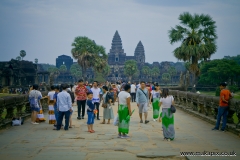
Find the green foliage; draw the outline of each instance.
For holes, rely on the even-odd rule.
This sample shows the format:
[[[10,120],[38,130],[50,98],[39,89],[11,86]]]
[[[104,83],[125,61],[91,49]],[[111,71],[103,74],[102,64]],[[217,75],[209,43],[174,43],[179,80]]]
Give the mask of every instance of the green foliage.
[[[18,56],[17,55],[16,60],[20,61],[22,59],[20,58],[22,57]]]
[[[179,18],[181,25],[177,25],[169,31],[169,36],[170,42],[171,44],[179,42],[182,44],[173,51],[174,55],[177,59],[190,62],[190,65],[189,70],[197,76],[200,74],[198,65],[198,61],[202,60],[206,60],[210,58],[212,54],[216,52],[217,48],[215,40],[217,39],[215,20],[214,22],[211,17],[208,15],[200,14],[202,15],[196,14],[192,15],[187,12],[183,12],[185,13],[180,14]]]
[[[239,120],[236,112],[235,112],[232,117],[233,119],[234,124],[236,124],[236,126],[239,122]]]
[[[111,66],[107,65],[103,68],[102,75],[107,76],[110,74],[111,70],[110,71],[110,67]]]
[[[226,55],[225,59],[233,60],[236,61],[240,66],[240,55],[236,55],[238,56],[231,56],[233,57],[227,56]]]
[[[99,82],[102,83],[106,82],[106,80],[103,74],[98,72],[94,74],[96,75],[95,76],[94,80]]]
[[[231,92],[235,92],[234,93],[238,91],[240,89],[235,85],[230,85],[232,86],[228,86],[228,88]]]
[[[58,72],[60,70],[58,68],[54,66],[50,66],[49,68],[48,66],[48,72],[53,73]]]
[[[25,50],[21,50],[20,53],[21,58],[22,56],[22,61],[23,59],[26,55],[26,51]]]
[[[215,96],[218,96],[219,98],[220,94],[220,89],[221,88],[217,87],[215,92]]]
[[[151,69],[147,66],[143,66],[142,71],[142,72],[144,75],[148,75],[148,77],[151,73]]]
[[[57,67],[55,65],[40,63],[42,64],[40,64],[45,71],[49,71],[47,70],[52,67],[55,68]]]
[[[81,78],[82,76],[82,70],[79,64],[76,63],[72,65],[70,69],[70,73],[77,78]]]
[[[137,63],[135,60],[129,60],[125,62],[124,69],[124,74],[129,77],[130,80],[131,78],[134,74],[138,72]]]
[[[166,83],[167,85],[168,81],[169,83],[171,79],[171,75],[168,73],[163,73],[162,76],[162,81]]]
[[[34,61],[35,61],[35,64],[38,64],[38,59],[36,57]]]
[[[151,76],[154,77],[158,77],[160,74],[160,69],[157,67],[153,67],[150,72],[151,72]]]
[[[59,71],[62,72],[62,73],[67,71],[67,69],[66,65],[62,65],[59,67]]]
[[[230,80],[233,81],[237,81],[239,80],[238,76],[240,75],[240,65],[238,65],[235,61],[226,59],[222,59],[220,60],[213,60],[209,62],[204,63],[201,68],[201,74],[200,78],[199,83],[204,84],[208,84],[217,85],[222,82],[226,82]]]

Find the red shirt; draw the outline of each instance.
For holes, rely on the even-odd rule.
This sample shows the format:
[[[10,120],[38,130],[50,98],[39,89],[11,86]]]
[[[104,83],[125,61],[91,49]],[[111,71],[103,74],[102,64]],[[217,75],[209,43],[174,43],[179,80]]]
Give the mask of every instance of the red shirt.
[[[229,101],[229,100],[231,96],[231,95],[230,91],[226,89],[222,89],[220,93],[220,99],[219,106],[221,107],[225,107],[229,106],[229,103],[226,103],[226,102],[222,100],[222,98],[223,96],[225,100],[228,101]]]
[[[84,86],[77,86],[75,90],[76,98],[78,100],[86,100],[87,98],[87,93],[88,91],[86,87]]]

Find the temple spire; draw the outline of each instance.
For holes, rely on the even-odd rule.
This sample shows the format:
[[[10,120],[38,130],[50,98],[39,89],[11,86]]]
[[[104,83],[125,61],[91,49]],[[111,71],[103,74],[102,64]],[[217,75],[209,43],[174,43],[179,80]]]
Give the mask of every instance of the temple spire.
[[[141,56],[139,55],[144,56],[145,56],[144,46],[143,45],[141,41],[140,40],[136,47],[134,54],[134,56]]]
[[[120,36],[118,32],[119,31],[116,31],[113,37],[112,44],[112,45],[111,49],[115,50],[113,49],[117,49],[121,50],[122,48],[122,41]]]

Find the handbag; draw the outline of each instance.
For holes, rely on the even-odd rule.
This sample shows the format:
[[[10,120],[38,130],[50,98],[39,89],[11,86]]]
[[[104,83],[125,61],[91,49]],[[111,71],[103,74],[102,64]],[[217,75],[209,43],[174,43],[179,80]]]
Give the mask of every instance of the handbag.
[[[171,113],[175,113],[176,111],[176,109],[172,104],[170,108]],[[171,101],[172,103],[172,98]]]
[[[118,126],[119,120],[118,113],[114,118],[113,124],[114,126]]]

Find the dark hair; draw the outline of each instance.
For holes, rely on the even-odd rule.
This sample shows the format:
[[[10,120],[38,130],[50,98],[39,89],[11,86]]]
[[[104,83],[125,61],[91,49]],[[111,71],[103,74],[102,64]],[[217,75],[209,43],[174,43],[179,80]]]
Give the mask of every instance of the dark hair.
[[[60,90],[60,87],[59,86],[55,86],[56,91],[57,90]]]
[[[96,82],[98,85],[98,81],[95,81],[92,83]]]
[[[69,87],[68,84],[64,83],[65,84],[61,84],[62,89],[64,90],[68,88]]]
[[[36,84],[34,84],[33,87],[33,89],[38,90],[39,86]]]
[[[162,98],[166,98],[169,94],[169,89],[167,88],[163,88],[163,90],[161,96]]]
[[[91,94],[93,94],[93,92],[87,92],[87,96]]]
[[[127,83],[124,87],[125,92],[126,91],[130,89],[132,87],[128,84]]]
[[[101,88],[105,90],[108,91],[108,87],[107,86],[104,86]]]
[[[140,84],[144,83],[145,84],[147,83],[145,81],[141,81]]]
[[[112,88],[109,89],[110,91],[114,89]]]
[[[221,82],[219,86],[227,87],[225,86],[227,86],[226,82],[222,82],[222,84]]]
[[[50,87],[52,91],[53,89],[54,91],[55,87],[53,85]]]
[[[79,79],[81,80],[78,80],[78,82],[83,82],[83,79]]]

